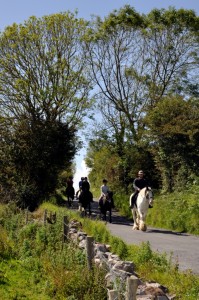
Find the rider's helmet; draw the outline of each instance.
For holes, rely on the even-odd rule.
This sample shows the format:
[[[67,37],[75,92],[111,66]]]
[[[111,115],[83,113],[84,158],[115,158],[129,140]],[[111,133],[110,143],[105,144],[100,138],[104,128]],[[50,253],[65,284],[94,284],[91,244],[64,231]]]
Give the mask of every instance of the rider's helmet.
[[[105,179],[103,179],[103,183],[106,183],[109,182]]]

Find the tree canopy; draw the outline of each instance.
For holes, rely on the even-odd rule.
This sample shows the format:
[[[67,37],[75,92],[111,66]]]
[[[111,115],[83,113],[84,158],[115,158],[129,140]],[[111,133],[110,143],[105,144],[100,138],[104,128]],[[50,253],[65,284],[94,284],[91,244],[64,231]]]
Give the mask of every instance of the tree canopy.
[[[93,135],[89,132],[89,147],[86,159],[88,165],[91,169],[90,178],[91,184],[96,187],[101,184],[103,174],[109,177],[114,188],[127,192],[138,169],[146,169],[155,187],[171,190],[180,182],[185,183],[198,174],[198,105],[199,87],[198,83],[199,73],[199,42],[198,38],[199,18],[192,10],[176,9],[172,6],[168,9],[155,9],[145,16],[140,14],[132,7],[127,5],[118,10],[115,10],[103,19],[97,17],[89,21],[78,18],[76,14],[68,12],[51,15],[40,18],[32,17],[23,23],[10,25],[0,35],[0,154],[0,183],[4,198],[10,199],[14,194],[22,206],[35,205],[56,189],[60,172],[66,169],[72,170],[72,164],[75,154],[81,145],[77,137],[79,129],[85,127],[84,118],[91,111],[97,127],[93,127]],[[100,122],[97,120],[100,113]]]
[[[22,24],[15,24],[8,26],[0,36],[0,102],[2,127],[6,128],[1,135],[1,147],[2,151],[6,150],[10,159],[10,163],[15,171],[12,175],[12,186],[22,205],[29,206],[32,198],[35,205],[55,189],[59,172],[70,165],[79,146],[78,140],[75,136],[77,131],[82,126],[82,120],[90,107],[91,103],[89,92],[91,88],[90,81],[87,75],[87,68],[84,41],[83,39],[88,23],[69,12],[46,16],[41,18],[31,17]],[[2,183],[5,196],[9,193],[8,186]],[[9,172],[4,168],[4,176]],[[11,132],[8,137],[7,131]]]

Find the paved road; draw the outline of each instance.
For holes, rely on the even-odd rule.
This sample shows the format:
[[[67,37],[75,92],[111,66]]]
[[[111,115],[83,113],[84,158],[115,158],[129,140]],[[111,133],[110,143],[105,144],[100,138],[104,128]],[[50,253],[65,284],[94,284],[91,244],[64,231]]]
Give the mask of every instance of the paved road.
[[[139,245],[143,242],[149,242],[152,250],[161,253],[166,253],[169,259],[171,253],[173,261],[179,263],[179,269],[182,271],[189,269],[194,273],[199,275],[199,236],[195,236],[187,234],[174,232],[168,230],[148,227],[146,232],[132,230],[133,221],[120,216],[116,210],[113,210],[112,223],[107,223],[107,227],[113,235],[119,237],[128,244],[134,244]],[[97,200],[92,205],[92,214],[94,218],[98,213],[97,205]]]
[[[114,221],[114,216],[112,225],[108,223],[107,226],[112,234],[119,237],[128,244],[134,244],[139,245],[143,242],[149,242],[152,250],[161,253],[167,253],[169,258],[172,253],[172,258],[173,262],[177,262],[179,265],[179,269],[183,271],[188,269],[192,269],[193,273],[199,274],[199,237],[191,235],[181,233],[177,233],[172,231],[162,229],[152,228],[148,227],[146,232],[132,230],[132,223],[121,222],[121,223],[117,221],[117,217]]]

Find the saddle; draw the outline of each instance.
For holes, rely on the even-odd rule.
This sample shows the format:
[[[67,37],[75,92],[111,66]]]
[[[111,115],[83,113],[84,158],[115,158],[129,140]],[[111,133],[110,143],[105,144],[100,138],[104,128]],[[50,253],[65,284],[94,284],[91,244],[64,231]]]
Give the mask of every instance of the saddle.
[[[133,194],[131,198],[131,203],[130,207],[133,208],[135,206],[137,209],[137,201],[138,193],[137,192]]]

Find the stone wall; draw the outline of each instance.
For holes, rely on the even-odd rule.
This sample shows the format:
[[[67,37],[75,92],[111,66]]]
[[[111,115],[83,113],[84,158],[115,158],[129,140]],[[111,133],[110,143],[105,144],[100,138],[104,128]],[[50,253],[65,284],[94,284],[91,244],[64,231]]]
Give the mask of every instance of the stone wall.
[[[100,267],[104,268],[107,272],[106,277],[107,295],[107,299],[110,300],[124,299],[127,300],[147,300],[151,299],[158,300],[174,300],[175,296],[168,295],[168,289],[158,283],[154,282],[145,282],[141,281],[135,271],[135,267],[133,262],[129,261],[124,261],[120,260],[119,256],[111,253],[111,246],[103,244],[93,241],[91,246],[88,244],[89,239],[86,233],[81,230],[81,223],[75,220],[71,220],[68,227],[68,238],[78,245],[83,251],[87,252],[87,258]],[[92,247],[92,250],[87,248]]]

